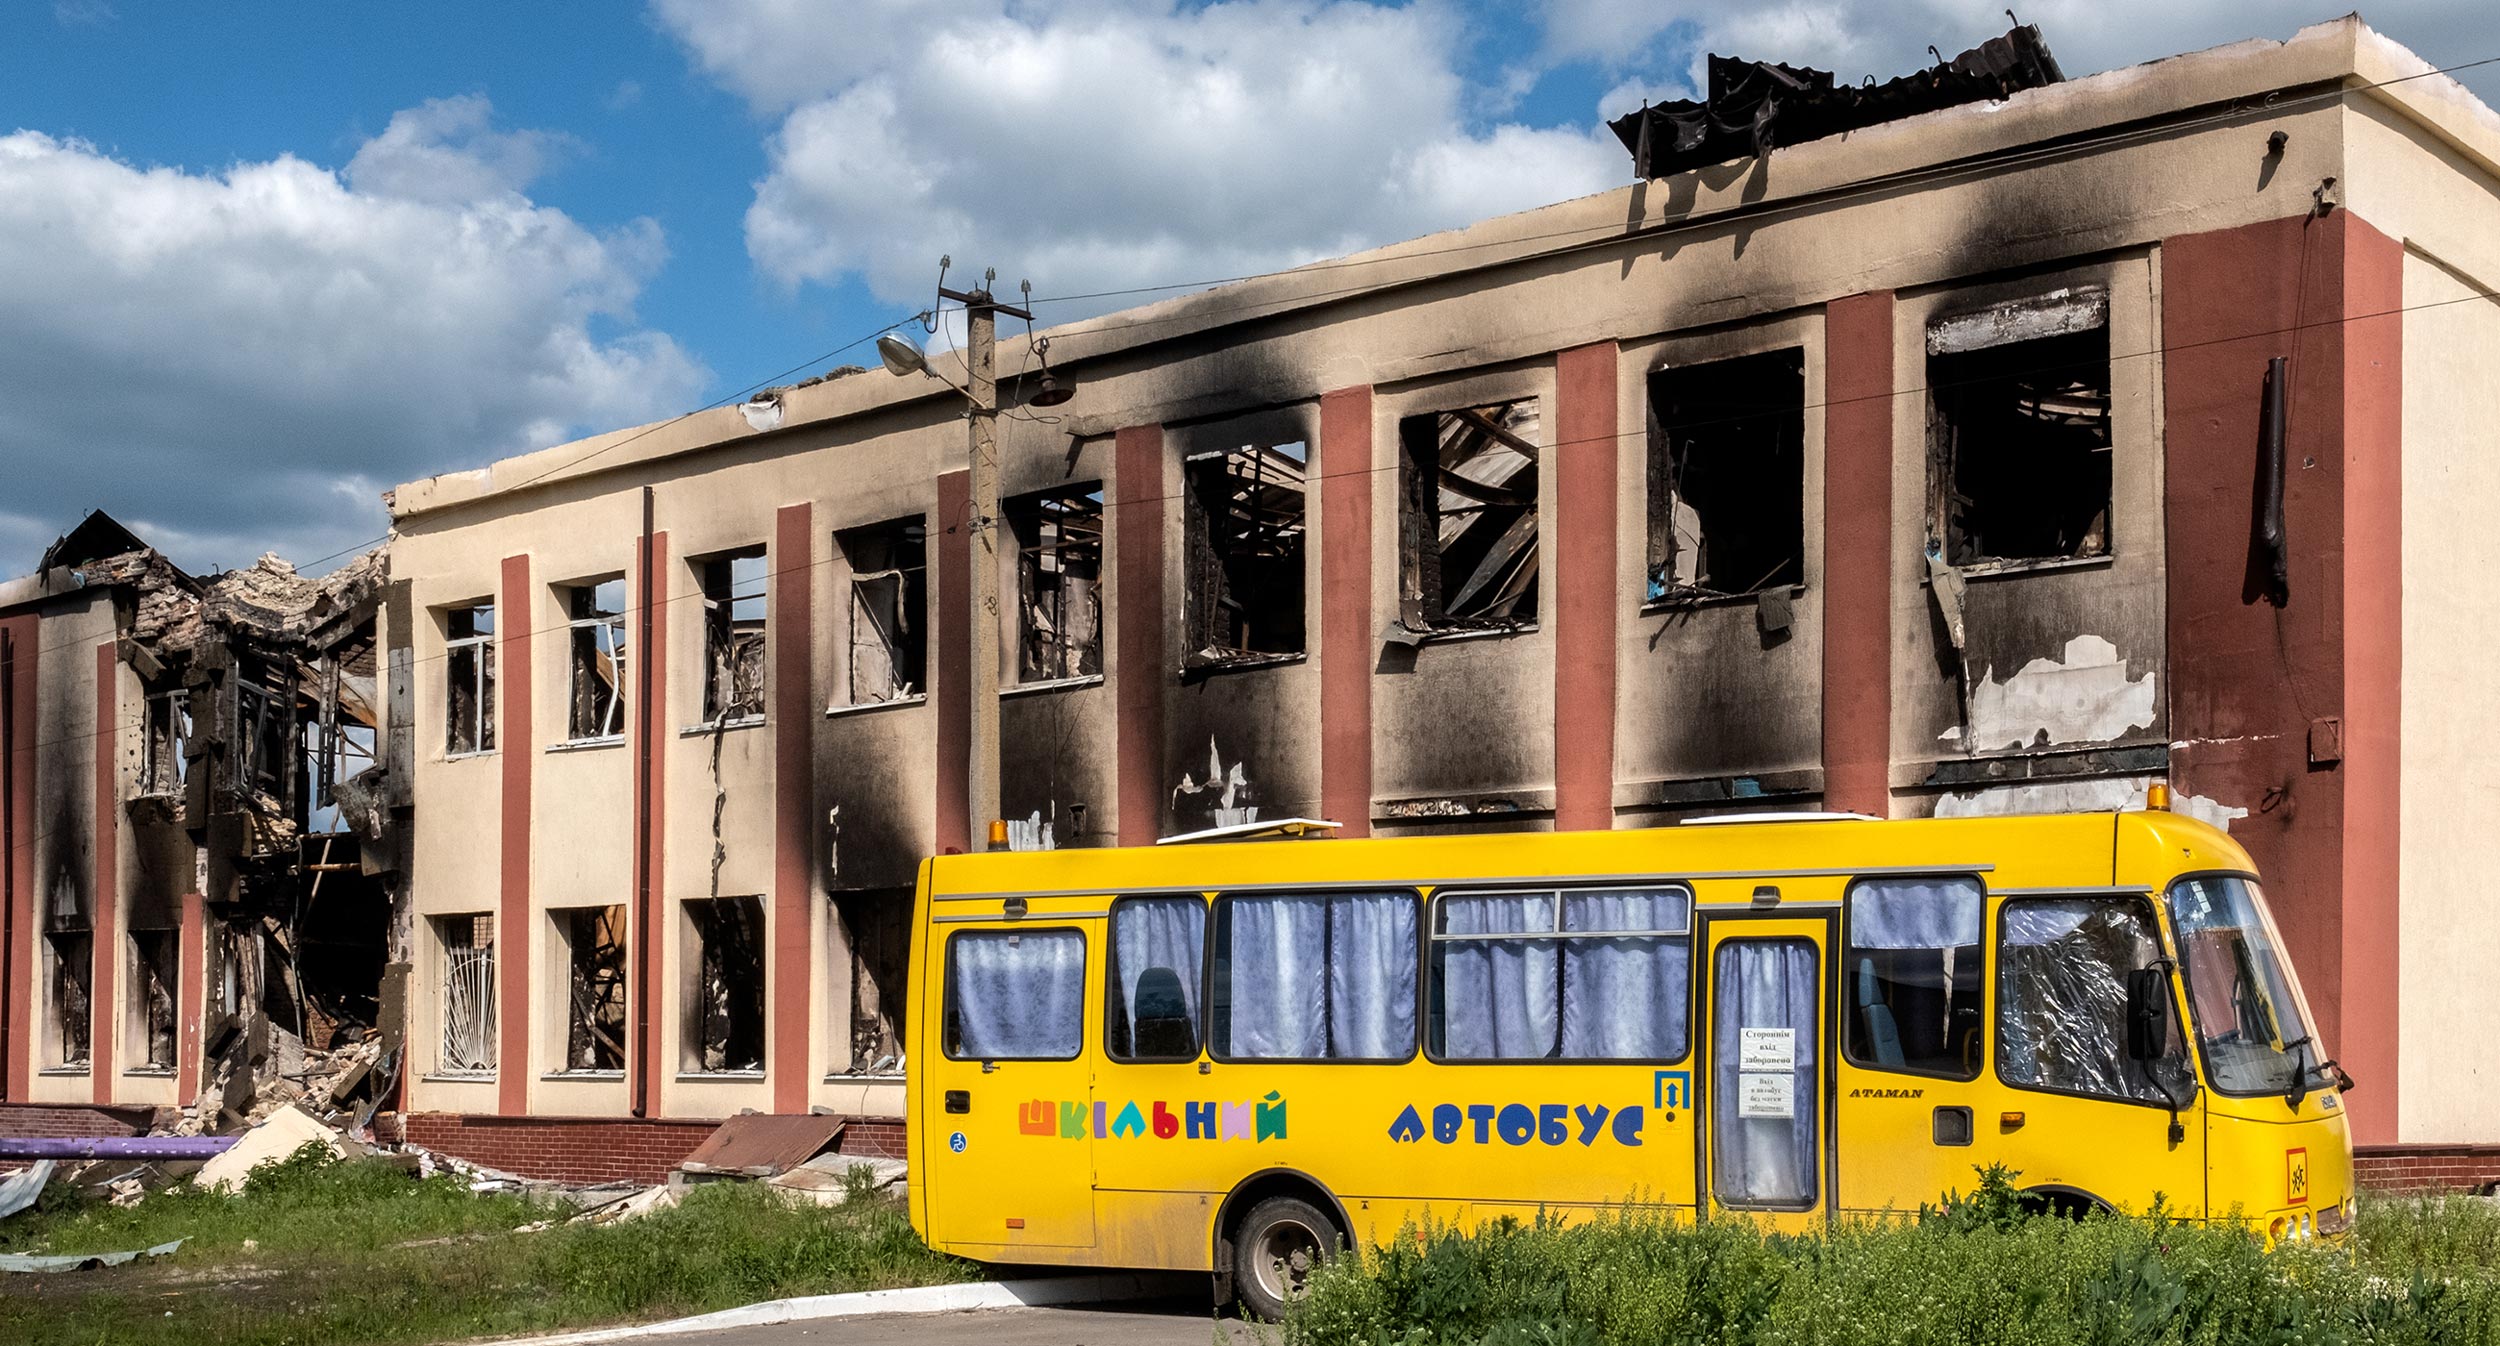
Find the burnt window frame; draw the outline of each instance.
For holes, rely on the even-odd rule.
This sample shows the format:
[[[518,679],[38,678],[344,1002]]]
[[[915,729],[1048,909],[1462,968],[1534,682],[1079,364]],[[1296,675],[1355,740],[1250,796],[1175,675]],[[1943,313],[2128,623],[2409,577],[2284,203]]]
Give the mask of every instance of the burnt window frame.
[[[1002,501],[1001,512],[1015,547],[1016,586],[1014,686],[1043,686],[1099,680],[1104,674],[1104,629],[1110,616],[1104,599],[1108,514],[1103,482],[1086,480],[1021,494]],[[1066,638],[1070,594],[1066,582],[1089,553],[1092,571],[1090,595],[1092,624],[1087,641],[1073,650]],[[1058,581],[1052,585],[1051,603],[1056,617],[1054,636],[1046,639],[1028,619],[1037,608],[1045,565]],[[1082,520],[1090,513],[1093,522],[1092,539],[1070,538],[1071,520]],[[1045,529],[1056,529],[1056,538],[1045,537]]]
[[[566,616],[566,747],[623,742],[631,711],[631,622],[633,598],[625,575],[620,571],[556,586]],[[595,706],[604,698],[608,712],[601,732],[584,732],[585,676],[595,676],[595,660],[603,656],[609,663],[611,678],[605,698],[597,696],[594,684],[588,704]],[[599,607],[599,593],[613,585],[619,598],[613,611]]]
[[[630,1025],[631,915],[625,903],[592,903],[548,908],[550,923],[554,926],[554,949],[560,952],[564,966],[560,978],[564,990],[557,1007],[559,1028],[562,1035],[559,1064],[549,1075],[552,1078],[621,1078],[630,1052],[626,1038]],[[598,987],[585,985],[585,963],[581,943],[586,922],[595,922],[610,912],[615,937],[613,946],[612,993],[616,1027],[619,1030],[613,1044],[615,1065],[576,1064],[585,1037],[594,1036],[598,1015],[588,1019],[594,1033],[584,1033],[585,1022],[576,1017],[583,1007],[585,992],[595,994]]]
[[[694,576],[702,638],[696,645],[702,716],[699,727],[714,728],[764,723],[768,714],[772,580],[771,550],[760,542],[688,558]],[[739,688],[740,640],[752,634],[754,668],[751,689]],[[740,632],[739,605],[756,603],[753,632]],[[759,563],[751,580],[742,582],[737,575],[738,562]],[[742,591],[749,582],[754,588],[752,593]]]
[[[488,755],[496,751],[497,629],[496,603],[490,598],[449,605],[436,610],[445,636],[444,753],[450,759]],[[469,718],[471,734],[468,746],[462,746],[457,735],[461,718],[460,693],[464,682],[472,700]],[[470,657],[465,676],[462,667],[462,655]]]
[[[1807,581],[1807,354],[1803,341],[1790,340],[1759,349],[1658,364],[1645,377],[1644,521],[1645,531],[1642,606],[1646,611],[1756,599],[1766,594],[1801,591]],[[1675,534],[1675,503],[1686,496],[1681,486],[1690,463],[1679,465],[1675,442],[1677,428],[1705,429],[1727,425],[1770,430],[1779,437],[1778,451],[1788,460],[1778,474],[1794,478],[1776,483],[1793,508],[1794,537],[1780,563],[1740,587],[1675,580],[1681,549]],[[1793,381],[1793,400],[1752,404],[1740,414],[1708,401],[1695,418],[1677,414],[1671,384],[1740,365],[1765,370],[1759,377],[1768,385],[1775,363],[1780,382]],[[1706,552],[1712,530],[1705,519],[1699,545]],[[1744,485],[1741,472],[1732,472],[1731,491]]]
[[[44,1017],[50,1019],[46,1053],[38,1057],[38,1071],[82,1074],[92,1068],[94,1060],[94,930],[91,924],[70,926],[55,919],[42,931],[42,959],[44,967]],[[80,1011],[72,1013],[65,994],[74,985]]]
[[[188,785],[188,749],[195,732],[188,688],[172,687],[148,691],[145,695],[141,738],[142,753],[135,791],[141,797],[180,798]]]
[[[730,894],[682,899],[679,904],[682,934],[678,1075],[690,1079],[747,1079],[764,1077],[769,1067],[770,968],[769,953],[771,935],[769,906],[762,894]],[[734,1022],[722,1040],[724,1064],[715,1067],[704,1064],[704,1054],[713,1042],[703,1021],[702,988],[710,980],[730,981],[726,973],[715,979],[711,969],[718,962],[713,927],[699,911],[727,911],[730,904],[744,904],[751,912],[755,972],[752,985],[754,1065],[727,1063],[727,1054],[741,1034]]]
[[[2117,555],[2117,352],[2113,346],[2115,289],[2112,279],[2095,275],[1987,303],[1944,306],[1925,319],[1922,336],[1926,473],[1924,548],[1930,563],[1972,577],[2109,563]],[[2082,451],[2099,456],[2097,470],[2087,474],[2100,491],[2097,535],[2087,519],[2070,549],[2007,555],[1965,539],[1985,537],[1962,522],[1974,498],[1962,494],[1964,458],[1961,436],[1970,428],[1955,415],[1955,409],[1994,390],[2033,377],[2097,370],[2099,377],[2098,445]],[[2076,380],[2086,391],[2059,390],[2067,398],[2088,403],[2092,395],[2088,378]],[[2026,325],[2021,321],[2026,312],[2045,314]],[[2065,428],[2089,430],[2088,418]]]
[[[292,806],[296,776],[306,752],[297,705],[301,692],[293,663],[242,655],[233,664],[235,722],[233,728],[232,785],[246,797],[258,791]]]
[[[1183,674],[1261,666],[1307,658],[1310,641],[1310,438],[1309,434],[1232,435],[1212,446],[1187,450],[1182,461],[1183,550],[1182,565]],[[1290,578],[1290,610],[1278,623],[1289,635],[1267,640],[1243,615],[1247,606],[1234,595],[1263,584],[1281,584]],[[1269,508],[1273,497],[1288,495],[1296,502],[1290,511]],[[1262,532],[1280,555],[1261,557]],[[1246,473],[1235,466],[1238,459],[1251,464]]]
[[[832,539],[846,579],[844,676],[840,696],[827,709],[831,710],[925,703],[930,680],[928,528],[926,514],[916,513],[835,530]],[[860,679],[861,624],[865,618],[875,625],[862,597],[862,585],[890,577],[896,582],[897,631],[873,630],[876,643],[886,650],[886,666],[894,672],[887,696],[863,696]],[[863,569],[873,547],[882,547],[887,564]],[[917,673],[916,679],[900,676],[905,666]],[[908,651],[907,661],[895,658],[898,651]],[[892,691],[908,684],[909,692]]]
[[[172,1075],[179,1060],[181,957],[179,927],[136,926],[126,931],[124,943],[128,956],[128,980],[123,1009],[123,1037],[134,1045],[133,1061],[123,1068],[124,1073],[138,1075]],[[162,998],[162,1026],[148,994],[152,986]]]
[[[1399,601],[1397,626],[1414,639],[1475,633],[1525,632],[1536,629],[1541,619],[1543,578],[1542,459],[1550,446],[1542,442],[1548,417],[1543,395],[1531,393],[1428,408],[1398,418],[1398,527]],[[1469,542],[1466,530],[1444,542],[1442,521],[1454,512],[1477,513],[1487,509],[1515,509],[1511,524],[1484,546],[1475,566],[1478,576],[1522,518],[1530,524],[1530,537],[1513,555],[1526,558],[1513,578],[1496,586],[1494,600],[1481,608],[1453,614],[1443,572],[1453,550]],[[1478,488],[1464,493],[1445,489],[1444,480],[1461,475],[1444,466],[1452,423],[1476,425],[1478,433],[1507,446],[1527,464],[1497,485],[1466,479]],[[1493,411],[1530,407],[1536,420],[1524,430],[1507,418],[1495,430]],[[1454,494],[1477,503],[1452,509],[1444,498]],[[1528,483],[1524,492],[1516,485],[1523,476]],[[1499,600],[1505,590],[1512,595],[1506,604]]]

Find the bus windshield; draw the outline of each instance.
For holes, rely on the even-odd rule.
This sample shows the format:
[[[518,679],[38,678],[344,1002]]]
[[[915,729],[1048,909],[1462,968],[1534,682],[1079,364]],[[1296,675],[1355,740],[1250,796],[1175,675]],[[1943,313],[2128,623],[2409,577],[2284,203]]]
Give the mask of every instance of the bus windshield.
[[[2193,1012],[2212,1086],[2222,1094],[2249,1095],[2306,1092],[2329,1064],[2310,1027],[2304,1002],[2256,883],[2238,876],[2207,876],[2174,883],[2169,896]]]

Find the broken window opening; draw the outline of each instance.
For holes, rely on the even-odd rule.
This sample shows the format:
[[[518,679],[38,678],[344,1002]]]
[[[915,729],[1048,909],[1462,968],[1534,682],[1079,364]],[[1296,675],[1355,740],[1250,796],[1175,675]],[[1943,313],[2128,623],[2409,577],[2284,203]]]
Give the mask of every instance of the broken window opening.
[[[767,562],[765,548],[756,547],[699,559],[695,564],[703,599],[705,624],[704,719],[709,724],[760,717],[764,714]]]
[[[93,951],[91,931],[83,928],[48,931],[45,942],[51,959],[50,996],[57,1033],[54,1066],[66,1068],[87,1067],[91,1059]]]
[[[380,727],[378,648],[369,624],[352,637],[327,650],[310,670],[316,682],[317,700],[304,731],[307,778],[313,783],[310,831],[322,834],[347,830],[338,806],[339,786],[377,765]]]
[[[1647,600],[1651,601],[1750,594],[1800,584],[1804,576],[1804,370],[1802,349],[1790,349],[1659,370],[1649,380]]]
[[[129,1004],[128,1037],[140,1047],[140,1059],[133,1064],[140,1069],[172,1069],[176,1063],[176,990],[178,983],[178,932],[170,929],[135,929],[130,932],[133,973]]]
[[[835,536],[837,548],[850,572],[849,704],[864,705],[924,696],[926,692],[926,526],[918,516],[839,531]]]
[[[188,692],[178,689],[148,694],[146,702],[145,750],[140,766],[139,793],[144,796],[172,796],[180,794],[187,781],[187,750],[193,734]]]
[[[2112,479],[2111,380],[2107,293],[2097,288],[2079,288],[1934,322],[1927,333],[1930,453],[1929,534],[1950,566],[1963,567],[2098,557],[2109,555]]]
[[[1408,417],[1401,424],[1401,624],[1411,633],[1523,626],[1536,621],[1539,571],[1538,514],[1540,404],[1531,398]]]
[[[852,1073],[893,1074],[902,1070],[902,1017],[905,1009],[913,896],[909,889],[840,894],[833,899],[841,936],[847,944],[852,990],[847,1028]]]
[[[443,956],[443,1033],[439,1059],[441,1071],[454,1073],[492,1072],[496,1067],[497,999],[494,932],[496,919],[492,914],[476,913],[435,918],[435,924]]]
[[[447,729],[446,748],[452,754],[482,753],[494,749],[495,613],[491,602],[452,608],[446,613],[448,682],[446,716]]]
[[[699,953],[687,1009],[685,1066],[688,1070],[705,1073],[762,1071],[764,1067],[765,1016],[764,911],[761,896],[691,899],[684,904]]]
[[[296,688],[291,665],[249,658],[238,661],[236,742],[241,746],[236,761],[236,786],[241,792],[260,795],[278,806],[274,810],[292,816],[292,809],[284,806],[291,797],[293,754],[297,749]]]
[[[557,913],[560,935],[569,953],[569,985],[565,1071],[621,1071],[625,1061],[626,981],[626,908],[622,905],[568,909]]]
[[[1306,640],[1304,551],[1307,445],[1291,442],[1273,445],[1255,444],[1191,455],[1185,466],[1186,630],[1185,668],[1304,653]]]
[[[570,685],[568,739],[574,743],[618,738],[624,733],[623,708],[627,685],[626,674],[627,635],[625,581],[620,577],[567,589],[565,598],[570,626]]]
[[[1103,502],[1099,482],[1013,498],[1004,504],[1005,515],[1018,547],[1019,591],[1019,682],[1042,682],[1096,676],[1102,672],[1100,571],[1103,553]]]

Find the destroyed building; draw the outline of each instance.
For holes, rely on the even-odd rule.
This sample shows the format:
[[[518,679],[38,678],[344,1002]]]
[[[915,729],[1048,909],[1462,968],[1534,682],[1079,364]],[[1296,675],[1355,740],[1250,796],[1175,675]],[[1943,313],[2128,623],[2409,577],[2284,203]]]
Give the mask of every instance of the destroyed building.
[[[2123,807],[2158,782],[2256,856],[2332,1052],[2350,1072],[2364,1171],[2396,1171],[2429,1146],[2500,1178],[2492,1063],[2439,1029],[2500,1014],[2500,986],[2470,963],[2500,932],[2477,875],[2494,710],[2478,634],[2500,618],[2500,542],[2478,524],[2499,505],[2500,118],[2411,53],[2353,20],[2074,80],[2025,29],[1903,80],[1859,86],[1775,62],[1714,62],[1707,97],[1625,118],[1624,188],[1048,331],[1050,366],[1077,394],[1044,412],[1006,378],[995,549],[976,545],[960,394],[934,377],[858,373],[397,488],[381,619],[382,788],[344,787],[396,842],[375,860],[362,829],[293,830],[276,858],[319,875],[318,834],[403,904],[408,997],[401,1103],[412,1139],[515,1169],[558,1155],[686,1153],[719,1117],[817,1108],[899,1130],[912,882],[921,857],[983,844],[968,805],[974,557],[997,565],[1001,810],[1015,846],[1102,846],[1293,815],[1335,820],[1343,835],[1660,825],[1723,811],[1807,808],[1911,816]],[[97,749],[43,727],[10,729],[14,844],[12,966],[94,968],[86,982],[11,976],[10,1097],[175,1098],[126,1066],[155,1030],[113,970],[163,964],[161,943],[96,954],[135,927],[92,899],[82,791]],[[2,596],[25,725],[82,724],[67,689],[111,682],[125,785],[143,779],[139,615],[55,575]],[[298,722],[324,714],[319,641],[258,670]],[[119,1055],[71,1069],[49,1010],[85,996]],[[209,878],[248,936],[258,887]],[[222,670],[239,712],[254,672]],[[999,368],[1036,368],[1017,335]]]

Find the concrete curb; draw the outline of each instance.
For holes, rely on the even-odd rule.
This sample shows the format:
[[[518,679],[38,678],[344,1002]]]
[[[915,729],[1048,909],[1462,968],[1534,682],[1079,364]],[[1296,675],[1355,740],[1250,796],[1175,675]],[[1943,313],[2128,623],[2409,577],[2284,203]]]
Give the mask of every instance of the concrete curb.
[[[1133,1273],[990,1282],[859,1292],[775,1300],[681,1319],[546,1336],[501,1339],[493,1346],[581,1346],[651,1337],[823,1319],[885,1315],[921,1314],[1139,1300],[1170,1293],[1173,1283],[1170,1276]]]

